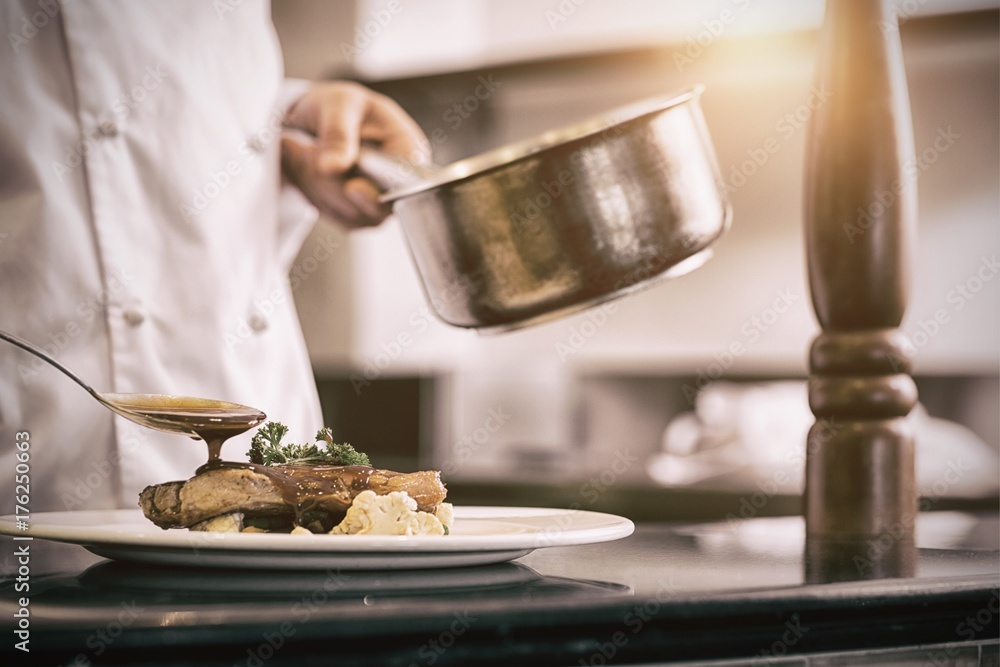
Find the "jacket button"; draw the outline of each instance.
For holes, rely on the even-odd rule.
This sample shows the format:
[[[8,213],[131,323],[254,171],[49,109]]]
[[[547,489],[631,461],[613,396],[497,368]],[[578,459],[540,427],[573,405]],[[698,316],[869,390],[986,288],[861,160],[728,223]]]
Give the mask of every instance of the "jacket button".
[[[118,126],[114,121],[106,120],[98,124],[98,131],[102,137],[111,138],[117,136],[119,132]]]
[[[248,323],[252,329],[259,332],[268,328],[268,320],[263,314],[257,311],[253,311],[248,318]]]
[[[254,133],[248,138],[247,143],[248,147],[255,153],[261,154],[266,150],[267,146],[258,133]]]
[[[145,320],[145,316],[143,312],[137,309],[128,309],[123,312],[123,316],[126,322],[132,326],[136,326],[140,324]]]

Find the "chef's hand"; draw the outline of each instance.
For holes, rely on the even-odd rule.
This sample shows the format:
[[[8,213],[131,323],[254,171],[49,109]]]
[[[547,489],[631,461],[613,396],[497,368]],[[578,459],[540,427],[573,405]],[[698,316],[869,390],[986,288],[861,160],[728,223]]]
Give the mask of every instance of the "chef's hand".
[[[350,227],[372,226],[380,223],[390,212],[389,207],[378,202],[380,191],[371,181],[352,172],[361,142],[370,142],[386,152],[417,164],[428,164],[430,155],[429,142],[414,120],[395,102],[387,97],[352,82],[322,82],[316,84],[292,106],[286,116],[285,125],[301,130],[317,138],[314,142],[287,135],[282,137],[281,150],[283,174],[322,212]]]

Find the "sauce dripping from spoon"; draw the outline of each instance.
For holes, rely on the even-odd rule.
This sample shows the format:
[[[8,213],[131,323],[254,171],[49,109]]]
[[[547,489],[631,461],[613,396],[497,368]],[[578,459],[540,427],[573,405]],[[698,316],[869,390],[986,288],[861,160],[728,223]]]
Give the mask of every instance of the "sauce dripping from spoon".
[[[186,434],[193,438],[203,440],[208,444],[210,462],[219,460],[222,444],[226,439],[244,432],[264,421],[266,415],[259,410],[231,402],[175,395],[130,393],[110,393],[98,392],[74,372],[39,347],[7,332],[0,330],[0,339],[21,348],[52,365],[78,384],[100,403],[117,414],[138,424],[164,432]]]
[[[246,468],[267,476],[278,485],[285,500],[294,510],[296,524],[302,525],[302,519],[320,499],[332,496],[344,499],[345,510],[351,497],[368,486],[373,469],[367,466],[286,466],[276,469],[251,463],[230,462],[221,460],[221,447],[226,440],[260,424],[267,418],[264,412],[247,406],[220,400],[162,394],[116,393],[99,392],[68,368],[37,346],[1,330],[0,338],[42,359],[58,369],[83,388],[100,403],[117,414],[140,425],[168,433],[181,434],[204,441],[208,449],[208,462],[197,469],[196,474],[219,468]]]
[[[135,422],[160,431],[182,434],[205,441],[208,448],[208,463],[221,461],[221,447],[226,440],[262,423],[267,416],[259,410],[238,404],[211,399],[153,394],[123,394],[105,393],[101,395],[113,410]]]
[[[208,449],[208,461],[196,470],[195,475],[218,469],[247,469],[268,477],[280,491],[286,503],[294,512],[294,525],[304,525],[304,519],[320,498],[331,496],[342,498],[351,497],[368,486],[373,469],[366,466],[292,466],[270,467],[247,462],[227,461],[221,459],[221,447],[226,440],[263,422],[266,416],[263,412],[242,405],[209,399],[163,395],[137,394],[103,394],[104,398],[119,410],[128,411],[130,420],[158,430],[185,435],[205,441]]]

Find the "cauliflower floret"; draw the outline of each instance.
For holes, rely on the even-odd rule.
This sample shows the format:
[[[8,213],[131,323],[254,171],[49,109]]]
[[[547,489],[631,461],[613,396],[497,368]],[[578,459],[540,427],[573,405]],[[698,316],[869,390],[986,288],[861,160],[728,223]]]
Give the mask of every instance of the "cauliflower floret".
[[[454,522],[454,511],[452,503],[442,502],[438,506],[435,512],[435,515],[441,523],[445,529],[445,534],[449,534]]]
[[[426,512],[417,511],[417,502],[405,492],[394,492],[381,496],[370,490],[366,490],[356,496],[343,521],[331,530],[329,534],[423,535],[444,535],[445,531],[440,518]]]

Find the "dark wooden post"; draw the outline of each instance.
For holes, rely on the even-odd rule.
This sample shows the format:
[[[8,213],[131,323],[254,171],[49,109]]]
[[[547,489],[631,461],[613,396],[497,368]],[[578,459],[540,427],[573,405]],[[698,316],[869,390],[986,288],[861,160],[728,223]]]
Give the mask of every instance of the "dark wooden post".
[[[917,507],[912,433],[905,418],[918,399],[899,326],[905,310],[908,288],[908,257],[915,227],[916,191],[910,111],[896,18],[890,2],[881,0],[827,0],[815,83],[822,103],[814,112],[806,150],[805,223],[809,277],[813,306],[822,329],[810,351],[809,401],[817,421],[809,433],[804,506],[807,526],[806,579],[812,581],[902,576],[912,573],[914,559],[913,536]]]

